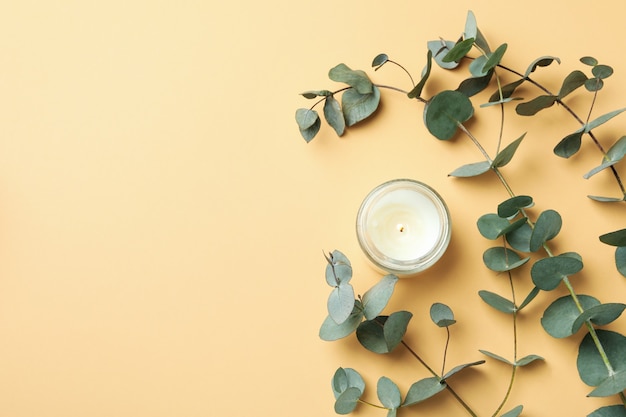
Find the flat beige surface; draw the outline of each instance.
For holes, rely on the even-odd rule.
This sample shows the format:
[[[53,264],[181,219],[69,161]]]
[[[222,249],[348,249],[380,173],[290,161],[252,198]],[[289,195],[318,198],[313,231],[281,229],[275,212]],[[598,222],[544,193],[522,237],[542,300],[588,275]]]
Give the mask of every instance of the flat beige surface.
[[[475,2],[359,1],[89,1],[27,1],[4,2],[0,10],[0,417],[55,417],[334,416],[329,380],[338,366],[360,369],[369,385],[366,397],[375,402],[375,381],[383,374],[399,383],[403,391],[427,373],[403,350],[383,358],[362,350],[352,338],[335,344],[317,339],[329,288],[324,283],[322,250],[340,249],[353,260],[357,292],[371,287],[378,277],[361,256],[354,233],[354,217],[363,196],[378,183],[397,177],[415,178],[434,186],[449,203],[454,223],[452,243],[442,262],[420,278],[400,282],[388,311],[406,309],[414,312],[407,339],[430,362],[439,363],[445,337],[427,318],[429,305],[437,300],[453,307],[457,317],[448,361],[450,365],[481,359],[480,348],[512,356],[510,319],[488,309],[475,294],[481,289],[507,293],[506,278],[485,270],[480,255],[491,244],[478,234],[474,222],[507,196],[494,178],[463,181],[446,177],[452,169],[481,157],[464,137],[447,144],[431,138],[421,123],[422,106],[388,90],[383,92],[384,104],[375,120],[337,140],[327,125],[310,145],[300,138],[293,116],[296,108],[311,104],[297,94],[308,89],[334,88],[325,75],[338,62],[366,70],[375,55],[384,51],[417,75],[424,64],[426,40],[460,35],[469,6],[475,11],[481,28],[492,44],[509,43],[508,65],[521,70],[540,55],[558,55],[563,64],[545,70],[546,79],[579,68],[578,57],[589,54],[614,67],[616,74],[598,103],[598,114],[624,106],[626,74],[621,3],[614,1],[600,7],[584,1]],[[553,208],[561,212],[566,226],[554,249],[582,253],[586,270],[574,279],[576,289],[607,301],[626,301],[626,280],[612,269],[613,250],[597,241],[598,234],[625,227],[623,206],[601,206],[586,199],[587,194],[616,195],[615,181],[603,173],[586,182],[580,177],[601,159],[591,146],[571,161],[558,160],[550,151],[559,139],[578,127],[555,108],[535,121],[511,119],[504,135],[511,140],[530,131],[515,160],[506,171],[517,193],[534,195],[538,209]],[[576,376],[575,359],[579,336],[559,341],[545,335],[538,322],[544,308],[557,294],[541,294],[519,323],[520,355],[539,354],[547,361],[520,371],[509,405],[524,404],[526,417],[583,416],[605,402],[584,397],[589,390]],[[454,381],[455,387],[482,416],[489,416],[506,390],[507,368],[492,361]],[[400,415],[466,415],[446,394],[423,407],[402,411]],[[498,121],[497,112],[484,112],[472,128],[492,147]],[[391,65],[371,75],[376,82],[409,88],[408,80]],[[610,142],[625,131],[623,116],[603,131]],[[516,278],[522,292],[529,290],[527,270]],[[384,411],[360,407],[359,416],[384,416]],[[626,331],[623,318],[611,328]],[[438,87],[457,82],[443,77]]]

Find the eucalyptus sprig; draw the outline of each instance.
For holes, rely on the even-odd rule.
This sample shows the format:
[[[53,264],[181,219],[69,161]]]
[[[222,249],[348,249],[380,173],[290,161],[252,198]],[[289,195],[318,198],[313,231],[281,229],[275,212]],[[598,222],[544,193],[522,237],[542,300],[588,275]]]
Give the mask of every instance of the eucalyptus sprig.
[[[515,101],[523,101],[514,108],[519,116],[533,116],[557,103],[580,124],[580,128],[568,134],[555,145],[554,154],[567,159],[580,150],[583,137],[588,136],[602,155],[602,162],[586,174],[585,179],[609,169],[623,194],[620,198],[589,196],[598,202],[622,202],[626,200],[626,191],[615,165],[626,157],[626,135],[615,141],[606,151],[594,131],[626,110],[622,108],[596,117],[591,117],[599,93],[614,70],[589,56],[580,59],[583,64],[591,68],[591,77],[577,69],[565,77],[558,92],[554,94],[530,76],[539,69],[560,61],[557,57],[543,56],[533,61],[524,73],[513,70],[502,63],[508,48],[505,43],[492,50],[477,25],[474,14],[469,11],[462,36],[456,42],[440,39],[427,43],[426,63],[419,82],[409,91],[373,83],[364,71],[352,70],[342,63],[330,70],[329,78],[347,85],[334,91],[318,90],[303,93],[306,98],[318,100],[312,107],[295,112],[300,131],[308,143],[320,130],[321,120],[314,107],[324,102],[324,118],[341,137],[345,129],[374,115],[379,105],[381,88],[396,90],[424,105],[424,122],[429,132],[438,140],[448,140],[462,133],[475,145],[481,156],[480,160],[468,163],[454,170],[449,176],[465,178],[493,173],[503,186],[507,196],[497,207],[497,211],[480,217],[476,223],[480,232],[486,239],[502,243],[485,250],[482,261],[489,270],[508,275],[511,286],[511,298],[485,290],[478,292],[481,299],[499,312],[513,315],[514,360],[510,361],[498,354],[481,350],[487,357],[512,365],[512,375],[505,397],[493,415],[498,415],[510,393],[517,368],[542,358],[534,354],[517,359],[517,315],[541,291],[551,292],[562,285],[569,295],[553,300],[545,310],[541,323],[546,332],[556,338],[570,337],[584,329],[585,333],[578,350],[577,371],[582,381],[594,388],[588,396],[615,397],[617,404],[597,409],[590,417],[623,417],[626,413],[626,337],[620,333],[603,328],[620,317],[626,305],[618,302],[603,303],[591,295],[576,293],[572,281],[573,276],[583,269],[583,257],[575,252],[555,253],[550,242],[559,235],[563,223],[558,211],[549,209],[533,214],[533,197],[515,193],[504,174],[504,167],[511,161],[527,133],[522,133],[516,140],[506,141],[503,136],[506,106]],[[346,320],[338,322],[331,310],[319,333],[323,339],[334,340],[347,336],[356,330],[359,341],[368,349],[384,354],[401,344],[411,313],[401,312],[379,318],[365,313],[365,296],[348,303],[346,294],[341,314]],[[496,151],[493,156],[464,123],[474,117],[475,107],[471,99],[492,86],[496,88],[487,101],[480,104],[480,108],[498,107],[500,112]],[[460,68],[464,60],[471,75],[454,90],[439,91],[431,97],[421,97],[433,73],[433,61],[444,70]],[[345,395],[355,407],[364,389],[356,372],[343,370],[332,385],[344,387],[335,393],[338,400]],[[626,277],[626,228],[600,235],[601,242],[617,247],[615,257],[617,270]],[[378,390],[382,405],[393,416],[402,405],[397,387],[386,377],[379,381]],[[530,278],[534,286],[521,303],[517,304],[512,274],[526,263],[531,263]],[[591,95],[589,109],[584,118],[575,113],[564,100],[583,86]],[[531,83],[543,93],[527,102],[514,94],[522,83]],[[433,395],[434,385],[422,382],[408,391],[412,398]],[[391,61],[385,53],[374,57],[372,65],[376,69]],[[338,295],[342,279],[329,280],[327,271],[327,281],[336,288],[332,291]],[[388,289],[393,278],[387,276],[370,291],[380,285]],[[509,417],[519,415],[523,409],[519,406],[502,415]],[[446,380],[423,363],[440,385]],[[344,254],[327,257],[332,270],[334,256],[347,263]],[[387,291],[378,306],[384,308],[392,292]],[[448,311],[449,307],[434,303],[434,311]],[[459,399],[471,416],[475,414],[463,400]],[[518,77],[505,83],[504,74]],[[449,318],[434,323],[451,323]],[[342,412],[354,409],[339,407]],[[341,94],[341,103],[334,97]],[[343,383],[344,378],[355,383]]]

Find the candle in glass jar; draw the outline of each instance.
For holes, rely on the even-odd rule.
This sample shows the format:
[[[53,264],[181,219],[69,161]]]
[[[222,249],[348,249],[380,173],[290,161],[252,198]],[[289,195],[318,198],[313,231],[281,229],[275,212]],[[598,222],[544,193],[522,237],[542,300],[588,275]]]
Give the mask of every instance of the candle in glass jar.
[[[361,205],[357,217],[357,235],[360,245],[368,258],[381,270],[401,276],[413,275],[431,266],[444,254],[450,240],[451,228],[449,211],[443,199],[430,187],[423,183],[407,179],[391,180],[380,185],[370,192]]]

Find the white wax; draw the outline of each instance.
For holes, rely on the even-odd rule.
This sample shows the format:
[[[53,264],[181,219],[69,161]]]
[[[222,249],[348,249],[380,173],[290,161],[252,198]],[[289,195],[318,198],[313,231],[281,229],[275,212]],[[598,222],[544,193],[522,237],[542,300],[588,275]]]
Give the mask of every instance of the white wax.
[[[394,189],[382,196],[371,206],[365,227],[365,231],[369,236],[373,245],[379,251],[388,258],[403,261],[408,261],[420,258],[432,251],[441,238],[442,228],[440,214],[437,207],[430,198],[415,190],[405,189]]]

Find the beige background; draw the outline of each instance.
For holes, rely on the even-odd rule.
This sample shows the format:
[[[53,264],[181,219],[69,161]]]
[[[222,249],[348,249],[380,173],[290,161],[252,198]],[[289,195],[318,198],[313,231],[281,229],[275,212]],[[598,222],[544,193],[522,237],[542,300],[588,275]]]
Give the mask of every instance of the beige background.
[[[492,44],[509,43],[508,65],[523,71],[532,60],[543,55],[559,55],[564,63],[542,71],[544,79],[556,79],[579,67],[578,57],[592,54],[617,71],[601,95],[597,114],[624,106],[626,59],[621,53],[623,18],[617,1],[599,7],[583,1],[525,2],[314,1],[223,2],[199,1],[35,1],[3,2],[0,19],[0,417],[201,416],[333,416],[329,379],[338,365],[360,370],[370,385],[365,397],[375,402],[375,381],[383,374],[399,383],[403,391],[427,373],[402,350],[384,358],[362,350],[353,338],[333,344],[320,341],[316,334],[325,314],[324,250],[341,249],[354,261],[356,289],[363,293],[378,277],[361,256],[354,234],[354,218],[360,201],[372,187],[390,178],[411,177],[431,184],[448,200],[454,221],[453,240],[443,260],[421,278],[401,281],[389,310],[407,309],[415,313],[407,339],[430,363],[439,363],[445,335],[427,319],[429,305],[437,300],[453,307],[459,324],[452,329],[449,366],[481,359],[480,348],[512,357],[510,319],[491,311],[475,295],[481,288],[506,294],[506,279],[485,270],[480,255],[490,244],[477,233],[474,222],[507,196],[494,178],[460,181],[446,177],[450,170],[480,157],[463,137],[446,144],[430,137],[421,123],[422,106],[386,90],[377,119],[338,140],[327,126],[310,145],[300,138],[294,119],[295,109],[312,104],[297,94],[305,90],[334,87],[325,74],[338,62],[366,70],[374,56],[383,51],[418,75],[424,63],[426,40],[459,36],[469,7]],[[580,176],[600,161],[590,145],[571,161],[561,161],[550,153],[557,140],[577,127],[557,108],[534,121],[511,118],[504,135],[510,140],[530,131],[515,160],[506,171],[517,193],[534,195],[538,209],[554,208],[561,212],[565,226],[555,250],[580,252],[585,257],[586,271],[573,279],[578,291],[590,293],[604,301],[626,301],[626,281],[612,269],[613,249],[598,243],[597,235],[625,226],[623,206],[601,206],[586,199],[586,194],[616,194],[615,184],[607,174],[585,181]],[[527,416],[582,416],[606,402],[584,398],[589,388],[580,382],[574,369],[578,337],[555,341],[542,331],[537,320],[555,294],[541,294],[520,321],[520,355],[539,354],[548,360],[520,371],[508,408],[524,403]],[[482,415],[491,415],[504,391],[509,373],[503,365],[491,362],[452,381],[456,389]],[[466,415],[446,394],[420,408],[405,410],[400,415]],[[495,112],[484,111],[471,128],[491,145],[498,119]],[[410,88],[404,74],[390,66],[371,75],[376,82]],[[620,136],[625,125],[623,117],[603,130],[607,142]],[[529,289],[527,269],[515,278],[522,293]],[[440,73],[438,87],[456,87],[456,81]],[[383,416],[383,411],[361,407],[358,416]],[[623,318],[611,328],[626,331]],[[584,110],[585,100],[573,101]]]

